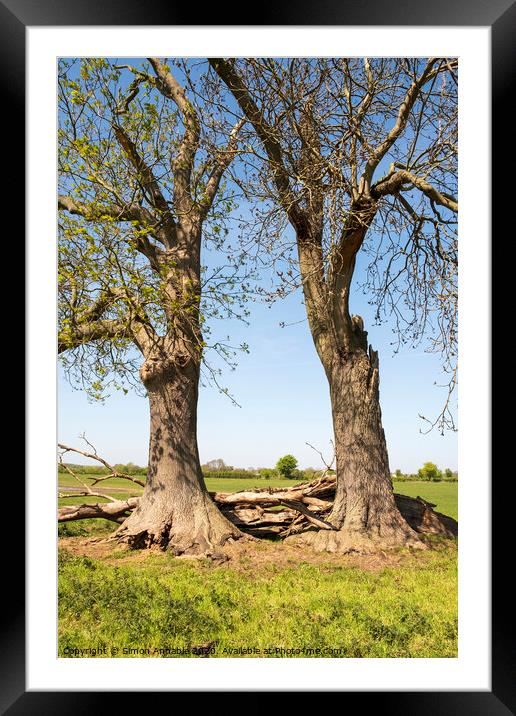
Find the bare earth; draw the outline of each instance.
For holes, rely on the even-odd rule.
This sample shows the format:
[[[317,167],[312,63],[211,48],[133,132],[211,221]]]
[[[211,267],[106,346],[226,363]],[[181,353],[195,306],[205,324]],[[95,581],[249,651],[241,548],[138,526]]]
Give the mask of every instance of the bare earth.
[[[389,567],[395,567],[408,560],[417,559],[417,555],[406,549],[367,555],[352,554],[342,555],[316,551],[279,542],[261,541],[238,541],[224,546],[224,554],[228,560],[208,560],[214,568],[238,570],[248,574],[263,566],[273,565],[281,569],[307,564],[331,567],[353,567],[370,572],[377,572]],[[120,564],[134,564],[144,562],[150,555],[161,556],[170,563],[170,556],[159,549],[141,550],[121,549],[110,540],[79,537],[69,537],[58,540],[60,547],[78,556],[85,556],[103,561],[114,566]],[[197,558],[182,556],[173,558],[178,564],[185,560]],[[439,544],[429,543],[430,548],[439,549]]]

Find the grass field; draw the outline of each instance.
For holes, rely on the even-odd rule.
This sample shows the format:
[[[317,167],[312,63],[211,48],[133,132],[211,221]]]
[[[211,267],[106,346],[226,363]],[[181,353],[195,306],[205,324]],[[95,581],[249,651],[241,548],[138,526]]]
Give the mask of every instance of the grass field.
[[[212,643],[214,657],[242,656],[238,648],[258,650],[244,656],[297,657],[301,656],[364,657],[453,657],[457,655],[457,583],[455,546],[439,546],[420,554],[399,554],[382,564],[355,563],[352,558],[320,556],[315,563],[301,554],[291,555],[282,564],[262,559],[266,552],[279,547],[270,543],[253,546],[255,554],[236,557],[226,564],[214,567],[207,559],[195,562],[174,558],[165,553],[144,555],[119,550],[98,558],[73,555],[65,549],[61,551],[59,575],[59,656],[145,656],[191,656],[191,648]],[[93,647],[105,649],[105,653],[80,653]],[[302,653],[277,651],[304,648]]]
[[[268,480],[247,478],[242,479],[238,478],[206,478],[206,483],[210,491],[221,492],[233,492],[254,487],[264,488],[271,487],[291,487],[297,483],[297,481],[278,478]],[[110,478],[95,486],[100,492],[104,491],[109,492],[109,488],[120,488],[132,490],[137,494],[143,489],[140,486],[124,479],[118,478]],[[71,475],[60,473],[58,482],[60,486],[81,487]],[[87,484],[91,484],[91,480],[84,478],[95,477],[81,475],[80,478],[84,480]],[[146,480],[140,476],[137,476],[138,480]]]
[[[404,550],[375,557],[341,556],[311,553],[267,540],[246,546],[235,545],[231,561],[217,566],[209,560],[184,560],[165,553],[130,551],[103,542],[91,544],[89,537],[107,535],[115,526],[103,520],[88,520],[59,525],[59,654],[63,657],[156,657],[193,656],[192,647],[209,644],[214,657],[455,657],[457,653],[457,542],[432,540],[428,550],[414,553]],[[457,517],[457,483],[395,482],[395,492],[426,498],[445,514]],[[291,486],[293,481],[208,479],[209,491],[235,491],[250,487]],[[118,498],[141,493],[141,488],[120,479],[98,487]],[[74,496],[58,500],[62,505],[99,499]],[[75,485],[73,479],[60,474],[60,487]],[[238,649],[253,649],[242,655]]]

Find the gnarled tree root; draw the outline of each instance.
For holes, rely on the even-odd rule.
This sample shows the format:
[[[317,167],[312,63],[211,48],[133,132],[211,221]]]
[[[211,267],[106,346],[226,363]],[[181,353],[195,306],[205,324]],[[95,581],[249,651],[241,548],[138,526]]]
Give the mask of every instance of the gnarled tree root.
[[[187,520],[182,513],[179,519],[174,519],[174,514],[156,515],[153,510],[141,503],[138,508],[118,529],[113,536],[116,541],[127,545],[133,549],[149,549],[154,547],[171,552],[174,556],[210,557],[214,559],[224,559],[223,547],[227,542],[249,538],[228,520],[205,494],[200,503],[192,511],[191,517]]]
[[[405,530],[379,531],[371,529],[358,530],[342,528],[338,530],[309,530],[305,532],[287,537],[284,542],[294,546],[309,547],[315,550],[341,554],[357,553],[362,554],[372,554],[386,550],[408,547],[415,549],[426,549],[427,547],[414,531],[409,528]]]
[[[148,529],[127,531],[123,526],[108,538],[121,544],[125,544],[132,549],[149,549],[156,548],[163,551],[167,550],[176,556],[195,557],[208,557],[215,560],[227,560],[222,548],[228,543],[243,539],[247,541],[254,538],[237,530],[211,536],[208,531],[202,530],[196,533],[181,536],[174,534],[168,527],[161,531]]]

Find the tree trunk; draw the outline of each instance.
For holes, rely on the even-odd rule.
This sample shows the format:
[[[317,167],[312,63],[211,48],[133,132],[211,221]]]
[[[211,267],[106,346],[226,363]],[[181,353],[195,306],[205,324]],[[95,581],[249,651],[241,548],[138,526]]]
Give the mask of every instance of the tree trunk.
[[[313,531],[289,538],[293,542],[311,545],[318,549],[334,552],[372,552],[379,549],[404,546],[424,547],[417,535],[401,515],[395,503],[391,479],[384,431],[382,425],[379,398],[379,367],[377,354],[370,348],[366,351],[367,341],[352,352],[333,360],[327,374],[329,380],[335,440],[337,479],[337,487],[333,508],[328,519],[339,531]]]
[[[150,410],[150,437],[148,478],[138,506],[117,531],[116,538],[137,548],[158,546],[178,554],[213,554],[229,539],[236,539],[244,535],[224,517],[212,501],[205,487],[199,459],[196,428],[198,392],[199,366],[187,355],[179,355],[170,360],[147,359],[139,372],[148,392]]]

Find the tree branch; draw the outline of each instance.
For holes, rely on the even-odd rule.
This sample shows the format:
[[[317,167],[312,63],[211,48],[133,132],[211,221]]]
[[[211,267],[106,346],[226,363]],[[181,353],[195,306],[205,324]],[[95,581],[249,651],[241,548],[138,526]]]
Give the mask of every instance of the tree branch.
[[[296,233],[300,267],[308,317],[317,350],[322,359],[322,347],[328,327],[324,318],[327,303],[324,282],[324,268],[322,244],[322,219],[320,197],[313,196],[319,209],[314,221],[309,221],[315,217],[303,210],[292,189],[289,175],[284,162],[283,151],[276,133],[268,123],[246,87],[244,81],[234,68],[233,61],[220,58],[210,58],[209,63],[226,85],[237,101],[244,115],[253,126],[269,160],[274,185],[278,194],[280,203]],[[303,154],[304,163],[314,160],[310,149],[307,145],[308,136],[313,136],[313,122],[310,118],[307,106],[300,131],[305,134]]]
[[[58,209],[65,210],[74,215],[78,215],[89,221],[101,221],[106,218],[112,219],[118,221],[137,221],[143,225],[148,227],[154,224],[155,220],[151,212],[138,204],[122,205],[112,204],[108,205],[98,204],[86,204],[78,202],[69,196],[58,195]]]
[[[438,58],[430,58],[421,74],[410,86],[399,108],[396,122],[383,141],[374,149],[372,154],[366,164],[361,180],[360,191],[368,194],[373,174],[377,166],[390,148],[403,132],[407,124],[412,108],[418,97],[423,86],[442,69],[433,67]]]
[[[128,480],[143,487],[145,486],[145,482],[125,473],[119,471],[106,460],[97,453],[96,450],[86,438],[84,434],[81,437],[93,448],[94,452],[82,451],[76,448],[68,446],[64,444],[58,443],[58,446],[61,451],[60,456],[60,461],[63,466],[68,469],[65,463],[62,462],[62,457],[68,452],[74,452],[93,460],[97,461],[109,470],[111,473],[105,476],[92,478],[92,485],[94,485],[110,478],[119,478]]]
[[[126,296],[126,290],[120,287],[114,288],[108,287],[101,292],[93,303],[81,311],[76,316],[77,323],[88,323],[100,319],[107,309],[111,307],[115,301]]]
[[[132,336],[129,324],[121,320],[113,319],[105,319],[83,324],[76,324],[58,332],[58,352],[59,354],[67,350],[73,349],[90,342],[106,339],[110,339],[128,337]]]
[[[417,188],[430,198],[435,203],[441,205],[453,212],[458,213],[458,202],[456,198],[449,194],[440,191],[427,181],[407,170],[401,169],[389,174],[374,185],[371,189],[371,195],[375,198],[390,194],[394,195],[399,193],[405,184],[410,184]]]
[[[233,128],[230,133],[228,142],[225,149],[217,154],[215,161],[215,165],[206,184],[204,196],[201,202],[201,213],[202,219],[206,217],[212,205],[218,189],[222,175],[231,162],[237,151],[237,137],[240,130],[245,123],[246,119],[241,119]]]
[[[159,229],[159,222],[150,211],[138,204],[123,206],[115,204],[109,205],[92,204],[88,205],[75,201],[72,197],[61,195],[58,198],[58,209],[83,217],[86,221],[99,222],[108,219],[118,221],[137,222],[147,229],[164,246],[168,248],[170,240],[170,234]],[[148,236],[137,235],[132,237],[135,248],[148,259],[151,266],[159,273],[158,260],[160,248],[150,242]]]
[[[191,190],[191,178],[195,157],[200,141],[200,122],[194,107],[188,99],[183,88],[159,58],[150,57],[149,60],[156,74],[157,79],[156,84],[157,89],[165,96],[173,100],[181,113],[185,130],[178,152],[172,163],[172,168],[174,175],[174,191],[176,211],[180,214],[180,220],[185,218],[191,213],[193,201]]]
[[[272,534],[285,537],[292,533],[306,530],[313,523],[320,529],[335,530],[335,526],[326,519],[335,497],[336,477],[323,475],[317,479],[296,485],[289,489],[279,488],[256,489],[232,493],[209,493],[226,517],[241,529],[252,534],[260,536]],[[422,534],[439,534],[449,538],[457,535],[458,527],[456,520],[433,510],[434,505],[422,499],[395,494],[396,504],[401,513],[413,529]],[[118,523],[122,522],[130,511],[138,506],[140,497],[131,497],[126,500],[115,500],[110,503],[85,504],[58,508],[58,522],[96,518],[104,518]],[[284,504],[288,508],[279,512],[276,508]]]
[[[128,513],[137,507],[139,501],[139,497],[131,497],[126,500],[117,500],[107,503],[84,504],[80,505],[65,506],[58,509],[58,523],[83,519],[102,518],[118,523],[123,522]]]
[[[118,125],[113,125],[113,130],[118,141],[131,163],[138,173],[142,180],[141,184],[145,193],[149,195],[149,200],[152,205],[159,213],[162,218],[163,223],[167,224],[170,228],[175,229],[175,223],[168,204],[163,195],[160,189],[157,181],[151,169],[146,163],[138,151],[136,146],[132,140],[122,127]]]
[[[282,205],[296,231],[306,232],[306,216],[297,203],[291,188],[289,176],[284,164],[282,149],[274,131],[266,121],[261,111],[253,100],[242,79],[235,70],[231,61],[220,58],[210,58],[209,63],[229,88],[246,117],[250,121],[263,145],[271,164],[274,182]]]

